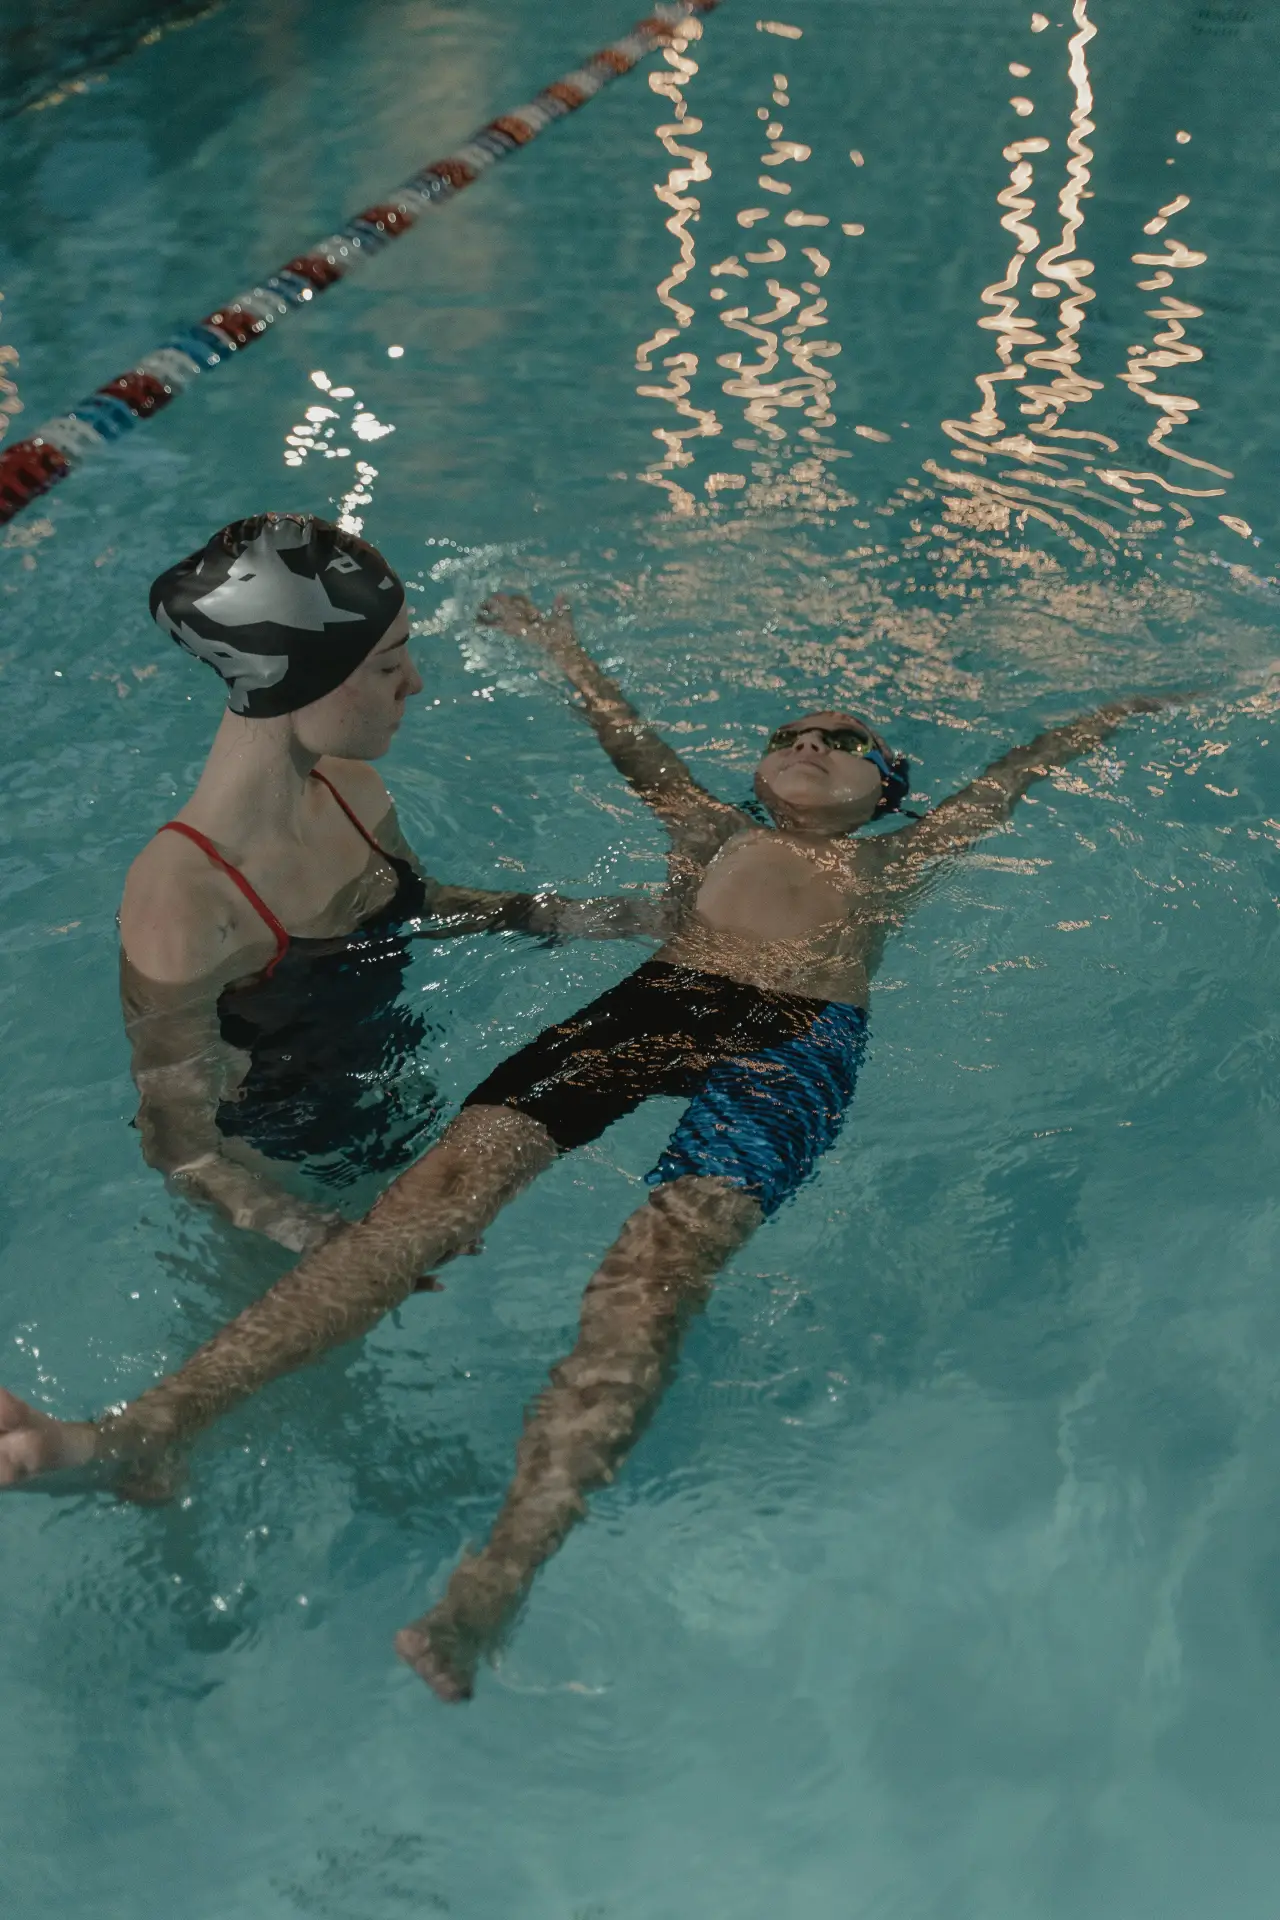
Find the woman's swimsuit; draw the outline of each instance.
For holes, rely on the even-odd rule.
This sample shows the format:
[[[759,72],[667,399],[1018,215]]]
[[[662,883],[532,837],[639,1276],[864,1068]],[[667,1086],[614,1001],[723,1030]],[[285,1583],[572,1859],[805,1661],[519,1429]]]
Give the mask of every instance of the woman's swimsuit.
[[[423,1151],[441,1108],[436,1088],[418,1066],[428,1024],[400,998],[410,956],[405,924],[426,914],[425,883],[407,861],[383,850],[330,781],[314,772],[369,847],[392,868],[397,884],[391,900],[349,934],[325,938],[292,938],[247,880],[200,831],[176,819],[161,827],[190,839],[234,882],[276,938],[276,954],[260,975],[224,988],[216,1008],[224,1042],[248,1054],[250,1065],[237,1093],[218,1107],[217,1125],[222,1135],[238,1137],[272,1158],[300,1164],[332,1185],[344,1185],[366,1172],[395,1170]]]
[[[867,1038],[867,1013],[853,1005],[761,990],[725,976],[652,960],[581,1011],[543,1034],[498,1067],[463,1103],[467,1106],[509,1105],[543,1124],[561,1151],[586,1144],[651,1095],[679,1096],[691,1101],[647,1183],[656,1186],[688,1175],[716,1175],[752,1194],[768,1216],[810,1175],[820,1155],[833,1145],[852,1097]]]

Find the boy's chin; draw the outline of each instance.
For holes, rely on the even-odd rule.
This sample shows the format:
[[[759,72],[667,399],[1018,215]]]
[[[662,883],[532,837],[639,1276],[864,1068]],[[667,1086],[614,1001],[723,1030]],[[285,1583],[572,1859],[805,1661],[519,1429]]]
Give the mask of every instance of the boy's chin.
[[[761,794],[759,798],[776,825],[781,828],[838,835],[852,832],[868,823],[873,812],[857,805],[845,808],[837,804],[817,804],[800,800],[790,800],[778,794]]]

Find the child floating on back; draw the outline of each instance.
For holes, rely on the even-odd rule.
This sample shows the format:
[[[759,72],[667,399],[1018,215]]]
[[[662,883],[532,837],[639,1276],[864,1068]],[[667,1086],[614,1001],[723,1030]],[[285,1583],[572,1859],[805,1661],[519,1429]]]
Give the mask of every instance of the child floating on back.
[[[323,1245],[172,1374],[128,1406],[93,1423],[59,1423],[0,1392],[0,1485],[92,1463],[125,1493],[149,1498],[165,1491],[174,1451],[267,1381],[361,1335],[409,1295],[422,1272],[467,1248],[508,1201],[561,1154],[592,1140],[651,1094],[678,1095],[689,1103],[648,1179],[652,1193],[626,1223],[585,1291],[578,1340],[529,1414],[506,1500],[483,1551],[462,1561],[438,1606],[397,1636],[398,1652],[446,1701],[469,1698],[479,1660],[497,1646],[538,1569],[584,1512],[587,1490],[612,1477],[661,1396],[688,1316],[704,1304],[718,1269],[809,1175],[840,1129],[866,1049],[869,986],[887,936],[901,925],[936,865],[1002,824],[1030,784],[1099,744],[1128,718],[1166,704],[1143,697],[1112,703],[1005,753],[961,791],[901,831],[860,838],[857,830],[898,807],[908,788],[907,765],[860,716],[834,710],[781,719],[767,739],[754,782],[770,826],[711,796],[579,644],[567,607],[542,616],[523,595],[497,595],[480,616],[540,648],[574,688],[606,754],[662,821],[671,840],[663,942],[656,956],[575,1015],[542,1033],[470,1094],[440,1143],[396,1180],[366,1218]]]

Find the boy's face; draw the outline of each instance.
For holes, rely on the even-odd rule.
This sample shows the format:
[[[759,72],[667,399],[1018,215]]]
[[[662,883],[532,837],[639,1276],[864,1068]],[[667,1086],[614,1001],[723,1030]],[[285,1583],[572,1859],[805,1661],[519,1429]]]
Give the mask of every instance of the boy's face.
[[[780,724],[755,774],[755,792],[780,825],[834,834],[847,832],[871,819],[883,795],[880,769],[854,744],[853,751],[827,743],[824,733],[854,728],[883,751],[883,743],[863,720],[844,712],[817,712]]]

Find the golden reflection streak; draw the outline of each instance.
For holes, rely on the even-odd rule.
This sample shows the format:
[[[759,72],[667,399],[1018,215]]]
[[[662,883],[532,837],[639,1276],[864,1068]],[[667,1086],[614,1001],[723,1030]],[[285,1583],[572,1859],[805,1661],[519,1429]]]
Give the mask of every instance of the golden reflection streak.
[[[677,290],[688,278],[697,262],[691,223],[700,213],[700,199],[688,189],[712,176],[706,151],[679,142],[701,131],[703,123],[689,113],[683,89],[699,70],[698,62],[688,57],[688,46],[702,35],[701,22],[691,18],[681,24],[680,36],[663,51],[668,72],[658,71],[648,77],[651,89],[672,103],[674,121],[654,129],[668,154],[684,164],[670,168],[665,182],[655,186],[656,197],[672,210],[664,226],[676,237],[680,251],[667,277],[656,287],[658,298],[674,317],[675,326],[663,326],[637,348],[636,367],[639,372],[651,372],[653,354],[677,337],[694,318],[694,309],[678,296]],[[653,435],[665,448],[664,456],[638,477],[667,491],[673,511],[687,515],[696,509],[695,497],[672,477],[672,468],[691,464],[693,456],[684,443],[691,438],[719,435],[721,428],[713,409],[697,409],[688,398],[699,359],[690,349],[663,360],[669,377],[667,386],[639,386],[638,395],[667,401],[692,426],[654,428]]]
[[[1004,421],[1000,418],[997,385],[1022,379],[1027,369],[1014,356],[1029,347],[1043,343],[1043,336],[1035,333],[1033,319],[1020,313],[1017,286],[1026,257],[1040,245],[1040,235],[1024,216],[1034,212],[1035,201],[1026,193],[1033,180],[1033,167],[1025,154],[1044,150],[1048,143],[1038,138],[1009,144],[1004,150],[1005,158],[1013,162],[1009,183],[997,197],[997,203],[1007,209],[999,224],[1018,237],[1018,245],[1007,266],[1004,278],[983,289],[980,300],[998,312],[979,317],[978,328],[997,333],[996,353],[1001,369],[977,376],[976,382],[983,397],[981,407],[970,417],[969,430],[989,441],[1004,430]]]
[[[672,467],[691,465],[694,456],[684,443],[689,438],[717,436],[722,430],[713,410],[696,408],[688,398],[698,366],[697,355],[690,350],[665,359],[663,364],[669,371],[669,386],[641,386],[636,390],[641,396],[661,399],[672,403],[678,414],[695,422],[688,428],[661,427],[653,429],[653,434],[667,449],[664,459],[645,471],[640,478],[651,484],[661,486],[669,493],[673,510],[688,514],[695,506],[694,497],[669,476]]]
[[[1087,461],[1085,470],[1120,497],[1128,511],[1158,516],[1160,505],[1144,499],[1142,489],[1150,482],[1168,496],[1183,529],[1193,523],[1178,498],[1216,498],[1223,489],[1185,487],[1156,472],[1089,462],[1090,448],[1061,443],[1076,441],[1119,451],[1117,442],[1105,435],[1059,425],[1067,406],[1086,402],[1104,383],[1087,379],[1079,372],[1079,337],[1086,305],[1096,296],[1086,283],[1095,266],[1076,251],[1093,153],[1087,142],[1096,129],[1092,116],[1094,101],[1086,50],[1098,31],[1088,14],[1088,0],[1074,0],[1069,73],[1076,94],[1068,142],[1067,178],[1058,200],[1063,222],[1061,239],[1036,260],[1040,276],[1064,284],[1056,346],[1025,355],[1028,366],[1052,370],[1056,377],[1048,384],[1021,384],[1024,412],[1042,416],[1029,426],[1040,446],[1023,437],[994,440],[1000,426],[995,400],[995,382],[1008,379],[1014,340],[1002,335],[1003,372],[978,378],[985,404],[969,423],[943,422],[944,429],[966,449],[962,456],[984,466],[987,453],[1019,453],[1038,465],[1059,467],[1063,457]],[[1195,399],[1155,389],[1156,369],[1194,362],[1204,356],[1186,337],[1185,320],[1200,317],[1201,310],[1168,294],[1148,316],[1164,323],[1151,348],[1133,347],[1126,370],[1118,377],[1162,414],[1147,441],[1158,453],[1220,478],[1231,479],[1230,472],[1166,444],[1169,434],[1199,408]],[[1205,256],[1170,240],[1165,255],[1135,254],[1135,263],[1158,268],[1155,278],[1138,284],[1148,291],[1172,286],[1172,271],[1204,263]],[[1119,504],[1079,482],[1028,472],[1006,476],[1109,504]],[[1160,209],[1143,231],[1155,235],[1190,204],[1189,196],[1180,194]],[[1003,200],[1011,205],[1017,188],[1025,195],[1031,179],[1016,168]],[[1016,256],[1004,283],[991,291],[1012,291],[1022,264]],[[1024,148],[1020,142],[1005,152],[1012,159]],[[1054,460],[1041,446],[1053,442]],[[1016,297],[1006,312],[1012,323]],[[990,328],[989,316],[978,323]]]
[[[787,439],[786,431],[775,419],[780,408],[797,408],[810,401],[804,412],[813,425],[799,430],[802,436],[816,441],[818,429],[835,424],[829,401],[835,386],[834,378],[812,362],[840,353],[839,343],[819,339],[806,342],[802,336],[811,327],[826,326],[826,301],[820,297],[803,307],[800,295],[771,278],[766,287],[777,303],[773,311],[752,316],[745,305],[720,312],[724,325],[757,340],[759,359],[744,366],[741,353],[719,355],[716,363],[734,376],[722,384],[724,392],[747,401],[744,411],[748,423],[777,442]],[[769,382],[766,377],[779,366],[779,332],[771,330],[798,307],[802,309],[783,337],[783,348],[797,371],[795,376]]]
[[[1072,520],[1088,526],[1111,542],[1117,540],[1116,531],[1111,525],[1066,502],[1054,502],[1051,510],[1038,495],[985,474],[945,469],[931,459],[923,463],[925,471],[951,485],[962,487],[975,499],[993,498],[1016,507],[1018,511],[1038,520],[1078,544],[1067,521]],[[1037,486],[1045,484],[1043,474],[1034,475]],[[1105,499],[1105,504],[1114,504],[1103,496],[1089,495],[1095,499]]]
[[[1069,42],[1069,76],[1076,94],[1066,143],[1070,156],[1057,206],[1063,222],[1060,240],[1045,251],[1036,262],[1037,271],[1044,279],[1061,283],[1066,290],[1059,306],[1059,325],[1056,347],[1026,356],[1031,366],[1053,371],[1056,377],[1046,386],[1029,383],[1022,388],[1025,413],[1050,416],[1035,423],[1033,430],[1045,437],[1054,437],[1058,422],[1068,406],[1086,402],[1104,383],[1087,379],[1078,371],[1080,356],[1077,342],[1087,304],[1096,297],[1086,282],[1096,264],[1076,252],[1076,240],[1086,221],[1082,201],[1090,183],[1093,152],[1086,141],[1097,129],[1092,117],[1094,99],[1085,49],[1098,32],[1088,16],[1087,0],[1074,0],[1073,17],[1077,30]]]
[[[765,282],[772,305],[753,314],[753,302],[718,308],[720,323],[754,343],[754,360],[736,351],[717,358],[730,377],[722,383],[724,392],[743,402],[746,425],[780,450],[790,437],[777,417],[783,410],[803,409],[806,424],[797,428],[803,456],[784,477],[770,461],[757,461],[752,484],[744,474],[711,473],[703,483],[712,506],[720,493],[744,491],[750,507],[784,504],[827,510],[857,502],[824,485],[826,464],[851,456],[823,436],[837,419],[831,403],[837,381],[822,363],[841,353],[840,344],[822,336],[831,324],[819,282],[830,270],[831,260],[816,246],[796,247],[810,276],[799,291],[772,277]],[[685,515],[706,510],[673,471],[693,464],[692,440],[722,432],[714,410],[695,407],[690,396],[699,358],[688,348],[663,360],[669,384],[641,386],[640,394],[667,402],[692,425],[655,428],[665,456],[638,477],[667,491],[673,512]],[[710,166],[687,177],[673,168],[667,185],[676,191],[669,228],[681,238],[681,259],[659,292],[678,324],[662,328],[637,351],[637,368],[649,372],[654,352],[672,341],[694,314],[674,293],[694,264],[687,222],[699,205],[687,189],[692,179],[710,177]],[[706,158],[674,144],[675,137],[700,129],[686,114],[681,89],[697,65],[685,60],[650,83],[676,106],[676,125],[656,130],[670,153],[683,160]],[[710,266],[711,280],[751,279],[751,268],[780,266],[788,257],[788,244],[773,234],[760,247]],[[784,138],[783,122],[762,108],[769,148],[760,163],[772,170],[811,159],[810,146]],[[827,215],[791,212],[787,226],[829,226]],[[738,212],[738,224],[748,228],[770,216],[766,208],[748,208]],[[712,299],[723,299],[728,288],[713,285]],[[787,103],[778,98],[779,77],[775,75],[775,107]],[[784,357],[795,371],[780,375]],[[749,452],[752,442],[734,443]]]
[[[815,278],[801,282],[804,295],[775,277],[765,281],[774,308],[753,314],[749,304],[720,308],[721,324],[755,342],[757,359],[745,362],[739,351],[717,355],[717,364],[731,376],[723,382],[723,392],[743,402],[747,427],[765,435],[779,453],[789,436],[777,416],[781,410],[803,409],[806,424],[798,428],[796,437],[810,443],[785,478],[767,461],[754,464],[756,481],[747,494],[747,506],[806,505],[821,511],[858,503],[850,496],[824,485],[826,465],[851,456],[823,436],[836,422],[833,400],[837,380],[820,362],[837,357],[842,345],[817,333],[829,327],[828,303],[817,283],[829,272],[831,261],[816,245],[797,248]],[[774,117],[764,131],[770,150],[759,157],[762,165],[773,168],[807,162],[813,150],[807,144],[785,138],[782,120]],[[787,258],[788,246],[774,234],[763,250],[743,255],[751,266],[776,266]],[[792,211],[784,219],[788,227],[829,226],[829,216]],[[747,271],[734,255],[711,269],[713,275],[744,275]],[[713,475],[706,485],[713,494],[734,481],[731,476]],[[759,209],[744,209],[738,216],[739,224],[753,223]],[[783,355],[791,361],[795,374],[777,378]],[[776,90],[784,84],[782,76],[774,75]],[[775,90],[774,105],[786,104]],[[750,443],[734,442],[745,450]]]
[[[655,196],[673,210],[665,225],[678,241],[680,252],[667,278],[657,286],[657,295],[676,320],[675,328],[660,328],[650,340],[637,347],[637,369],[650,371],[650,356],[690,324],[694,310],[676,296],[676,289],[687,279],[695,264],[695,243],[688,224],[700,211],[700,200],[687,189],[712,177],[706,151],[679,144],[680,137],[700,132],[704,123],[689,115],[682,89],[699,71],[698,63],[686,57],[687,45],[702,32],[700,23],[690,20],[682,30],[682,37],[664,49],[664,58],[672,72],[655,71],[649,75],[650,89],[672,102],[675,124],[660,125],[654,130],[669,155],[690,165],[671,168],[664,183],[655,186]]]
[[[1033,332],[1035,322],[1018,311],[1017,286],[1025,259],[1040,243],[1038,233],[1025,217],[1035,209],[1028,192],[1034,176],[1027,154],[1047,151],[1049,141],[1033,137],[1007,145],[1003,156],[1013,163],[1010,182],[996,200],[1009,209],[1000,224],[1020,237],[1003,279],[983,290],[982,299],[1001,311],[979,318],[979,328],[1000,331],[997,353],[1002,369],[974,377],[984,397],[982,406],[966,420],[943,420],[941,429],[960,446],[958,456],[983,466],[991,453],[1008,455],[1061,471],[1065,459],[1088,460],[1090,448],[1057,443],[1051,455],[1025,432],[1008,433],[999,412],[997,384],[1022,380],[1028,365],[1052,364],[1060,375],[1049,389],[1020,385],[1019,392],[1037,396],[1023,411],[1043,411],[1047,394],[1054,425],[1034,422],[1029,430],[1058,443],[1089,442],[1115,452],[1118,443],[1098,431],[1059,428],[1056,423],[1069,399],[1087,399],[1100,383],[1083,381],[1066,371],[1079,358],[1074,342],[1085,302],[1094,296],[1078,282],[1092,263],[1069,257],[1081,219],[1078,202],[1088,178],[1087,161],[1092,156],[1083,144],[1084,132],[1093,130],[1078,89],[1087,83],[1087,73],[1077,81],[1078,150],[1072,157],[1078,168],[1060,197],[1066,220],[1062,240],[1043,254],[1037,266],[1048,260],[1071,290],[1060,311],[1065,318],[1057,347],[1044,355],[1026,351],[1023,365],[1014,360],[1015,351],[1045,344],[1042,336]]]
[[[995,405],[994,381],[1016,378],[1026,370],[1011,368],[1006,354],[1004,373],[977,377],[985,396],[984,406],[968,423],[943,421],[943,430],[968,449],[968,457],[983,461],[987,453],[1011,453],[1020,458],[1061,468],[1062,459],[1088,460],[1089,445],[1075,446],[1072,442],[1092,443],[1114,452],[1118,444],[1104,433],[1083,429],[1063,429],[1059,423],[1067,405],[1085,402],[1103,383],[1086,379],[1076,371],[1080,357],[1077,342],[1086,305],[1096,296],[1085,283],[1095,264],[1076,253],[1075,241],[1084,223],[1082,201],[1088,189],[1093,153],[1086,140],[1097,129],[1091,117],[1094,101],[1085,49],[1098,30],[1088,17],[1087,0],[1075,0],[1073,15],[1077,30],[1069,42],[1069,74],[1075,93],[1068,144],[1067,176],[1057,204],[1063,223],[1060,239],[1040,256],[1035,267],[1048,283],[1059,282],[1066,288],[1059,309],[1057,344],[1043,352],[1027,351],[1025,365],[1054,371],[1055,379],[1045,386],[1027,382],[1019,386],[1025,413],[1049,416],[1031,422],[1030,432],[1057,442],[1055,459],[1022,434],[997,441],[994,436],[1004,428]],[[1031,186],[1031,168],[1020,156],[1049,149],[1048,140],[1028,140],[1005,147],[1005,157],[1018,163],[1002,201]],[[1023,232],[1023,243],[1000,287],[1017,281],[1030,227]],[[1043,339],[1029,340],[1030,321],[1018,315],[1019,332],[1028,345],[1044,346]],[[981,449],[968,435],[986,436],[988,445]],[[1016,308],[1016,296],[1010,304],[1010,318]],[[989,316],[978,325],[992,327]]]
[[[1137,283],[1141,290],[1161,292],[1160,304],[1146,315],[1165,326],[1154,333],[1151,349],[1139,344],[1131,345],[1127,367],[1116,377],[1162,415],[1148,437],[1148,445],[1163,456],[1222,479],[1234,478],[1232,472],[1165,443],[1175,427],[1186,425],[1192,413],[1199,410],[1199,402],[1192,397],[1164,392],[1154,386],[1160,370],[1201,361],[1204,352],[1187,338],[1183,321],[1201,317],[1204,310],[1163,290],[1173,285],[1173,272],[1204,264],[1208,256],[1169,236],[1163,254],[1139,253],[1131,256],[1136,265],[1157,269],[1154,275]],[[1152,482],[1169,494],[1198,498],[1222,497],[1226,489],[1181,487],[1157,472],[1118,469],[1113,477],[1118,480]],[[1191,205],[1185,194],[1161,210],[1158,222],[1149,222],[1144,231],[1163,228],[1169,218]]]
[[[718,355],[716,364],[736,376],[722,384],[725,393],[747,400],[744,412],[748,424],[765,433],[776,442],[786,439],[785,429],[775,422],[779,405],[795,404],[786,399],[788,387],[798,383],[779,382],[766,384],[765,377],[779,366],[778,333],[770,328],[800,304],[800,295],[782,287],[775,278],[765,284],[778,303],[772,311],[751,317],[749,305],[720,310],[722,324],[757,341],[758,360],[745,366],[741,352]]]
[[[1091,174],[1094,97],[1086,49],[1099,32],[1088,11],[1088,0],[1073,0],[1068,73],[1075,95],[1067,141],[1066,178],[1058,196],[1061,236],[1036,259],[1037,295],[1047,295],[1055,282],[1061,289],[1055,345],[1048,347],[1031,335],[1032,322],[1017,311],[1016,289],[1032,228],[1025,216],[1033,211],[1031,166],[1024,155],[1047,150],[1049,142],[1015,142],[1003,151],[1014,164],[1008,188],[998,199],[1011,210],[1001,224],[1019,234],[1020,244],[1003,281],[983,291],[988,305],[1004,299],[1001,313],[979,319],[981,328],[1004,327],[999,344],[1000,371],[976,377],[984,403],[967,422],[943,421],[943,430],[958,444],[959,457],[984,467],[990,454],[1013,455],[1028,463],[1026,469],[1007,471],[1005,479],[1054,491],[1053,511],[1088,526],[1113,546],[1124,536],[1112,524],[1060,499],[1063,493],[1113,509],[1122,504],[1131,513],[1159,514],[1124,469],[1096,464],[1099,449],[1118,453],[1118,442],[1103,432],[1060,424],[1068,407],[1086,403],[1104,384],[1081,374],[1079,340],[1086,307],[1096,296],[1088,283],[1096,265],[1077,250]],[[998,411],[997,386],[1018,379],[1022,413],[1034,416],[1025,433],[1007,434]],[[965,486],[970,499],[993,490],[1001,501],[1019,500],[1019,512],[1033,512],[1023,488],[1009,488],[976,476],[950,474],[950,483]],[[1100,494],[1082,478],[1061,477],[1070,461],[1084,462],[1084,472],[1114,491]],[[1028,367],[1053,373],[1046,383],[1023,378]],[[1025,351],[1025,366],[1018,368],[1013,357],[1018,348],[1044,348]],[[1047,507],[1032,516],[1045,520]]]

